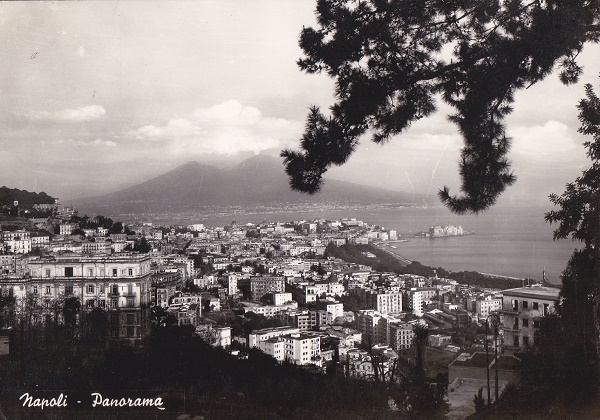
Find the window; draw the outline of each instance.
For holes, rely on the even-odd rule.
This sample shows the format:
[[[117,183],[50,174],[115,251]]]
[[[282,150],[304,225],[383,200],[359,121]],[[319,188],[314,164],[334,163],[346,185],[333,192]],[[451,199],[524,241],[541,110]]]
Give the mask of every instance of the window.
[[[88,299],[86,303],[86,306],[89,308],[94,308],[95,304],[95,301],[92,299]]]
[[[540,321],[533,321],[533,327],[536,328],[540,328]]]
[[[65,277],[73,277],[74,274],[73,267],[65,267]]]
[[[513,300],[511,301],[512,307],[512,311],[517,312],[518,312],[518,300]]]
[[[51,277],[51,270],[49,269],[45,269],[45,277]]]
[[[45,294],[47,295],[51,294],[51,288],[50,286],[46,286],[46,290]]]
[[[65,294],[68,295],[72,295],[74,293],[73,290],[73,285],[65,285]]]
[[[93,268],[89,268],[88,271],[88,275],[89,277],[93,277]]]
[[[35,286],[33,288],[33,294],[37,295],[38,293],[38,288],[39,287]]]
[[[118,306],[118,300],[114,299],[113,301],[112,299],[112,308],[117,308]]]
[[[130,307],[134,307],[134,298],[127,298],[127,306]]]
[[[87,293],[89,294],[93,294],[95,289],[94,285],[88,285],[87,288]]]
[[[525,347],[529,347],[529,337],[525,336],[523,338],[523,346]]]
[[[543,304],[543,311],[542,315],[545,316],[549,315],[549,304]]]
[[[538,310],[538,302],[533,302],[532,305],[532,309],[534,310]]]
[[[99,307],[104,308],[106,307],[106,301],[103,299],[99,301]]]
[[[529,325],[529,319],[524,319],[522,320],[523,326],[524,327],[528,327]]]
[[[113,277],[117,277],[118,275],[118,269],[114,268],[112,271],[113,275]]]
[[[99,292],[100,294],[104,294],[105,292],[105,287],[102,283],[99,287]]]
[[[131,268],[128,269],[128,274],[129,276],[133,276],[133,269]]]
[[[513,344],[515,347],[519,347],[519,336],[517,335],[516,334],[513,338]]]
[[[119,289],[118,285],[114,284],[113,286],[112,284],[112,294],[115,295],[119,295]]]
[[[135,320],[135,314],[127,314],[126,320],[128,325],[134,325],[136,323]]]
[[[528,309],[528,301],[523,301],[522,304],[522,308],[524,309]]]

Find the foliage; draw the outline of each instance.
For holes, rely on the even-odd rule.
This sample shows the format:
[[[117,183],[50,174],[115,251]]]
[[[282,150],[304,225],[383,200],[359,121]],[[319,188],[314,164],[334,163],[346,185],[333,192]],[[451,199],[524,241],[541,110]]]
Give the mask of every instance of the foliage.
[[[145,237],[142,237],[139,241],[135,241],[134,250],[135,251],[142,253],[146,253],[150,252],[152,248],[150,244],[148,242]]]
[[[70,296],[72,297],[65,298],[63,307],[62,311],[65,325],[73,332],[75,328],[77,323],[77,316],[81,309],[81,303],[78,297]]]
[[[573,354],[578,354],[579,358],[573,362],[572,372],[578,370],[582,373],[581,380],[570,384],[581,391],[583,395],[589,395],[590,391],[598,390],[597,382],[600,378],[600,191],[600,100],[593,90],[592,85],[585,85],[586,98],[581,100],[578,106],[581,125],[579,132],[592,138],[584,143],[587,155],[592,161],[589,169],[583,171],[582,175],[573,182],[566,185],[566,191],[560,196],[553,193],[550,197],[551,202],[560,208],[546,213],[546,221],[559,224],[554,233],[554,240],[570,237],[584,243],[583,249],[575,251],[562,275],[562,287],[558,309],[564,332],[564,338],[570,350],[565,356],[565,360],[572,358]]]
[[[84,336],[94,342],[104,342],[108,338],[109,320],[107,311],[99,307],[95,307],[90,311],[83,314],[84,320],[83,324],[85,327]]]
[[[326,116],[316,107],[310,108],[300,151],[285,150],[281,152],[292,189],[310,193],[318,192],[322,184],[322,176],[331,165],[343,165],[356,149],[361,136],[369,131],[375,143],[382,144],[409,127],[411,123],[432,114],[436,109],[436,94],[456,111],[448,118],[458,126],[464,142],[459,170],[462,180],[462,196],[451,196],[446,186],[438,195],[454,213],[479,212],[491,206],[504,189],[516,181],[507,158],[510,145],[503,122],[512,109],[515,92],[543,80],[559,64],[561,81],[566,84],[575,83],[582,71],[575,61],[585,42],[598,42],[600,30],[600,8],[597,1],[581,0],[525,1],[517,0],[492,1],[470,0],[455,2],[432,0],[427,2],[370,0],[317,0],[316,11],[318,26],[302,29],[299,42],[305,56],[298,61],[300,69],[309,73],[325,73],[335,80],[336,103],[330,108],[330,116]],[[444,53],[451,50],[453,55],[449,61]]]
[[[583,248],[574,252],[562,274],[562,287],[557,304],[557,316],[544,316],[539,330],[536,334],[533,348],[524,355],[522,376],[523,382],[518,392],[502,399],[505,415],[510,405],[516,404],[539,411],[558,402],[565,407],[570,417],[576,417],[569,411],[598,404],[600,385],[600,232],[599,218],[600,214],[600,101],[590,85],[586,85],[586,98],[579,102],[580,133],[593,137],[584,143],[588,156],[592,161],[591,167],[573,182],[567,184],[565,192],[560,196],[552,194],[549,199],[558,208],[547,213],[545,217],[547,222],[559,224],[554,233],[554,240],[569,238],[583,242]]]
[[[120,234],[124,232],[124,228],[122,222],[116,222],[111,226],[110,231],[111,234]]]
[[[473,401],[475,406],[476,412],[479,412],[484,410],[486,405],[483,396],[483,387],[481,387],[478,391],[478,393],[474,395],[474,397]]]
[[[595,94],[591,85],[587,84],[585,88],[587,99],[582,99],[578,106],[581,125],[578,131],[583,134],[592,136],[592,140],[584,142],[587,156],[593,161],[590,168],[583,171],[582,175],[573,182],[566,185],[566,190],[561,196],[550,194],[550,201],[561,208],[546,213],[545,220],[551,223],[558,223],[558,227],[554,232],[554,239],[559,240],[571,236],[573,240],[578,240],[584,242],[590,248],[600,249],[600,203],[600,100]]]
[[[55,198],[50,196],[44,192],[37,193],[24,190],[20,190],[15,188],[11,189],[3,185],[0,189],[0,206],[13,206],[13,201],[18,201],[20,208],[28,209],[32,209],[34,204],[51,204],[55,203]]]

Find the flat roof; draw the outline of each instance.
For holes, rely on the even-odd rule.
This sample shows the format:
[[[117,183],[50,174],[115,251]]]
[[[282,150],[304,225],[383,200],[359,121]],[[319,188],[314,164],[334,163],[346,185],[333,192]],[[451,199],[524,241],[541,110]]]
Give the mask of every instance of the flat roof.
[[[552,299],[558,299],[559,294],[561,289],[552,287],[536,286],[529,287],[523,287],[511,289],[504,290],[502,295],[506,296],[535,297],[543,298]]]

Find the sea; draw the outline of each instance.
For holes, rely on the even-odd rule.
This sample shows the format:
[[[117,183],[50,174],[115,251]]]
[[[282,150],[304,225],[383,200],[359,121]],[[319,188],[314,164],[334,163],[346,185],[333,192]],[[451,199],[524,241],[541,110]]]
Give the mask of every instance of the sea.
[[[377,225],[388,230],[396,230],[400,241],[388,244],[389,250],[409,260],[433,267],[441,267],[450,271],[471,271],[520,278],[541,280],[544,274],[549,282],[559,285],[561,281],[560,277],[573,251],[581,247],[581,243],[566,239],[554,242],[552,233],[556,226],[544,222],[544,214],[549,208],[526,206],[505,206],[495,207],[477,215],[454,215],[442,206],[424,207],[396,207],[372,208],[356,207],[341,209],[273,210],[254,212],[245,210],[205,214],[192,221],[186,217],[185,224],[202,223],[208,226],[225,226],[234,221],[238,223],[284,222],[301,220],[355,218],[371,225]],[[468,235],[439,238],[414,237],[420,232],[428,231],[430,227],[436,225],[445,226],[449,225],[462,226],[463,230],[476,232]],[[169,216],[169,223],[182,222]]]

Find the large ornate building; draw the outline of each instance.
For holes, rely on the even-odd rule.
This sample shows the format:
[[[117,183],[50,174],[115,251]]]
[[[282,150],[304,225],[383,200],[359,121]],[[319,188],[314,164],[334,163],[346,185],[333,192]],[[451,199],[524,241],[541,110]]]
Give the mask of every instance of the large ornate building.
[[[145,255],[132,254],[115,256],[61,256],[42,258],[29,261],[30,275],[24,278],[2,281],[2,292],[11,294],[16,298],[17,308],[24,309],[27,302],[35,301],[37,310],[31,315],[34,322],[51,322],[58,312],[52,309],[55,303],[70,297],[79,298],[83,311],[89,311],[97,307],[107,310],[111,339],[138,341],[149,333],[148,309],[150,304],[151,282],[150,258]]]

